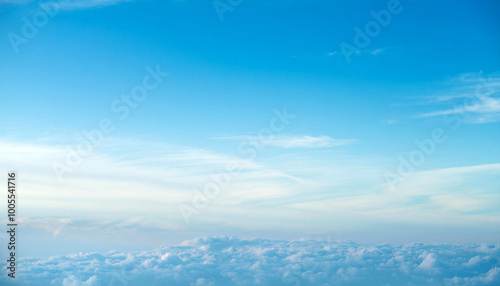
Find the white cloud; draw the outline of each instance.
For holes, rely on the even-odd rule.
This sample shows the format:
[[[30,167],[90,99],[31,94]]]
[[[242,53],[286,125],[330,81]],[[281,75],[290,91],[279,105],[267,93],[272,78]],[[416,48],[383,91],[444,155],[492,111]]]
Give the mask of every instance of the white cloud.
[[[498,285],[500,281],[500,246],[491,244],[441,245],[427,245],[418,243],[396,246],[387,244],[377,245],[363,245],[352,242],[336,242],[309,240],[284,241],[257,238],[246,240],[226,236],[199,238],[184,242],[179,246],[163,247],[148,251],[132,252],[82,253],[64,256],[55,256],[47,259],[21,258],[17,281],[23,285],[88,285],[272,285],[429,285]],[[6,283],[6,275],[1,275],[0,283]],[[476,259],[478,263],[466,263]]]
[[[374,49],[376,50],[366,51],[370,54],[373,55],[377,55],[382,53],[386,50],[384,49]]]
[[[114,5],[118,4],[122,2],[129,2],[134,0],[56,0],[58,1],[53,1],[60,4],[62,9],[78,9],[85,8],[98,7]]]
[[[445,82],[440,84],[451,87],[445,94],[428,97],[427,105],[439,105],[448,104],[448,108],[442,108],[438,110],[418,114],[417,117],[425,118],[450,115],[460,115],[465,123],[484,123],[500,121],[500,77],[498,72],[487,75],[480,73],[471,73],[463,74],[450,78]]]
[[[32,227],[44,230],[53,234],[53,238],[60,234],[62,230],[73,222],[71,219],[56,219],[52,218],[32,219],[24,217],[17,219],[18,222],[27,227]]]
[[[239,136],[226,136],[216,137],[213,139],[233,140],[237,140],[242,141],[246,140],[253,143],[257,145],[280,147],[281,148],[325,148],[338,146],[353,143],[358,141],[354,139],[337,139],[329,137],[324,135],[320,136],[303,136],[281,135],[276,135],[269,138],[265,136],[261,137],[257,136],[246,136],[243,135]]]
[[[448,109],[432,112],[422,114],[420,117],[430,117],[444,115],[462,113],[470,112],[471,113],[491,113],[500,112],[500,99],[492,98],[487,98],[482,101],[478,101],[470,105],[466,105]]]
[[[354,53],[354,55],[359,56],[363,55],[364,54],[368,54],[374,56],[376,56],[386,52],[387,49],[385,48],[377,48],[379,49],[369,50],[365,50],[357,49]],[[331,51],[333,52],[329,52],[327,55],[331,57],[332,56],[339,55],[343,56],[344,55],[342,51]]]
[[[33,219],[24,224],[40,228],[59,238],[69,233],[86,230],[93,231],[105,229],[115,232],[145,229],[156,231],[172,231],[187,228],[197,235],[206,233],[203,227],[235,228],[241,231],[275,229],[278,222],[280,231],[292,231],[299,225],[309,231],[345,231],[354,226],[372,231],[375,224],[392,223],[426,224],[430,227],[440,227],[460,219],[461,227],[479,226],[483,228],[497,226],[499,221],[497,206],[500,200],[496,175],[500,169],[498,164],[452,168],[413,173],[396,187],[394,192],[386,191],[382,168],[379,161],[371,162],[369,157],[361,160],[340,154],[334,149],[315,149],[297,154],[288,153],[258,162],[199,149],[133,140],[110,139],[100,147],[94,156],[86,158],[74,172],[67,174],[63,182],[58,181],[51,167],[52,160],[64,160],[65,148],[58,146],[38,145],[0,141],[0,153],[4,154],[0,163],[0,169],[17,169],[22,180],[24,217]],[[231,182],[195,220],[195,224],[186,225],[178,209],[179,204],[192,204],[195,191],[201,191],[207,182],[213,182],[212,175],[224,174],[226,162],[239,159],[241,172],[231,177]],[[281,147],[300,146],[317,146],[322,139],[280,137],[274,142],[267,142]],[[349,219],[349,223],[331,226],[328,221]],[[57,220],[42,220],[46,218],[68,219],[67,224]],[[329,138],[321,142],[331,145]],[[100,225],[104,214],[107,221]]]
[[[1,168],[18,170],[23,180],[23,205],[26,209],[25,216],[36,217],[41,210],[46,216],[58,217],[71,211],[72,218],[82,217],[91,218],[86,210],[91,209],[96,216],[101,212],[111,211],[127,219],[148,214],[160,214],[172,217],[172,223],[184,224],[177,208],[178,203],[192,202],[194,190],[203,188],[205,184],[214,180],[213,176],[225,174],[227,162],[238,162],[240,172],[232,177],[231,184],[224,192],[229,193],[237,190],[245,193],[238,198],[258,197],[261,191],[266,197],[284,194],[285,185],[279,186],[284,182],[298,181],[295,177],[272,168],[241,157],[220,154],[200,149],[162,144],[160,143],[129,140],[111,139],[101,145],[94,155],[83,159],[81,165],[63,176],[63,181],[59,181],[52,168],[53,161],[65,162],[66,150],[64,146],[36,145],[0,140],[0,153],[4,154],[0,163]],[[39,210],[42,205],[48,209]]]
[[[430,253],[422,256],[425,256],[424,260],[422,261],[418,267],[424,269],[432,269],[435,267],[436,259],[435,255],[432,253]]]

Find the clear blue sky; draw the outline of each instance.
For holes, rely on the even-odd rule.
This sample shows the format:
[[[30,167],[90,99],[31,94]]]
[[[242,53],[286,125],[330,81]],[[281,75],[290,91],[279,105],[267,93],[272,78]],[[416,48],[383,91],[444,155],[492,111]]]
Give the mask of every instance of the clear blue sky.
[[[392,15],[389,23],[348,61],[340,49],[341,42],[353,45],[356,26],[362,28],[374,18],[370,12],[387,9],[387,1],[243,1],[220,19],[211,1],[88,1],[63,1],[60,10],[31,38],[14,49],[8,34],[22,36],[23,16],[30,21],[41,8],[37,1],[0,1],[0,127],[4,169],[18,169],[26,181],[25,209],[26,224],[48,226],[32,232],[50,232],[46,239],[63,245],[80,229],[114,226],[112,232],[146,229],[152,233],[151,246],[205,234],[229,234],[284,238],[311,237],[328,233],[342,239],[404,242],[413,240],[456,241],[461,234],[466,241],[498,241],[499,212],[500,116],[500,44],[499,1],[401,1],[402,12]],[[190,204],[194,188],[202,188],[212,173],[220,173],[229,157],[247,160],[243,177],[236,176],[229,187],[187,225],[177,211],[179,204]],[[67,147],[77,144],[83,130],[95,129],[103,117],[112,119],[117,129],[60,183],[51,168],[53,161],[62,162]],[[429,138],[437,127],[443,129],[448,139],[437,147],[394,192],[388,191],[384,174],[397,172],[400,156],[406,158],[417,148],[414,141]],[[169,75],[122,121],[111,109],[112,102],[141,83],[148,67],[158,67]],[[255,137],[273,117],[273,110],[285,107],[296,117],[251,160],[236,151],[245,136]],[[460,127],[453,129],[442,116],[467,116]],[[478,86],[488,90],[486,101],[474,96]],[[148,181],[142,190],[140,178]],[[102,227],[104,217],[110,222]]]

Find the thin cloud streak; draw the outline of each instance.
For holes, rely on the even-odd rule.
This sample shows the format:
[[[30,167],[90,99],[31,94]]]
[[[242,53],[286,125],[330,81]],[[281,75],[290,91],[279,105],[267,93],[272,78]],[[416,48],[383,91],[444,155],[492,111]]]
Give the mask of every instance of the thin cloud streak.
[[[500,79],[498,72],[490,74],[486,76],[481,72],[478,73],[468,73],[459,75],[448,79],[444,84],[452,86],[451,90],[446,95],[428,96],[426,104],[433,105],[446,103],[454,107],[434,111],[417,114],[415,118],[428,118],[440,116],[454,115],[461,115],[466,123],[487,123],[500,121]]]
[[[214,137],[214,139],[229,140],[247,140],[261,145],[278,147],[287,149],[292,148],[326,148],[344,145],[352,143],[359,141],[355,139],[337,139],[329,137],[324,135],[320,136],[300,136],[284,135],[274,136],[270,138],[255,136],[238,135],[240,136],[228,136]]]

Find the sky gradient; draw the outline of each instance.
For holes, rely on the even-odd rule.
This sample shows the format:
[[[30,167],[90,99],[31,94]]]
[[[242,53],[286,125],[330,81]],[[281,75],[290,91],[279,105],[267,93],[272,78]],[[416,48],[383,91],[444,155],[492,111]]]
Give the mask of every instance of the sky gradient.
[[[61,0],[57,10],[49,13],[36,1],[0,1],[0,164],[3,171],[18,170],[20,183],[19,211],[23,228],[22,248],[28,255],[46,256],[80,251],[139,250],[174,244],[203,235],[235,235],[242,238],[296,239],[329,237],[367,243],[431,243],[500,242],[500,91],[500,1],[244,1],[219,15],[213,1],[96,1]],[[399,9],[376,33],[368,30],[369,43],[347,56],[341,43],[356,46],[357,33],[393,4]]]

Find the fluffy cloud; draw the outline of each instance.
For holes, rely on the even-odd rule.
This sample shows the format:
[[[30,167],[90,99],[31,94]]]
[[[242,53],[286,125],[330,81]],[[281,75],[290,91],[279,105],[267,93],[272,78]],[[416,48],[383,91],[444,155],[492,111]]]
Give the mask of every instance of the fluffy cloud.
[[[261,239],[244,240],[225,237],[209,237],[187,241],[179,246],[161,248],[149,251],[127,253],[113,252],[103,254],[95,253],[82,253],[45,259],[24,258],[20,260],[17,285],[199,285],[500,285],[500,246],[487,244],[475,245],[426,245],[418,243],[400,246],[384,245],[362,245],[351,242],[305,241],[284,241]],[[10,285],[4,274],[0,279],[1,285]]]

